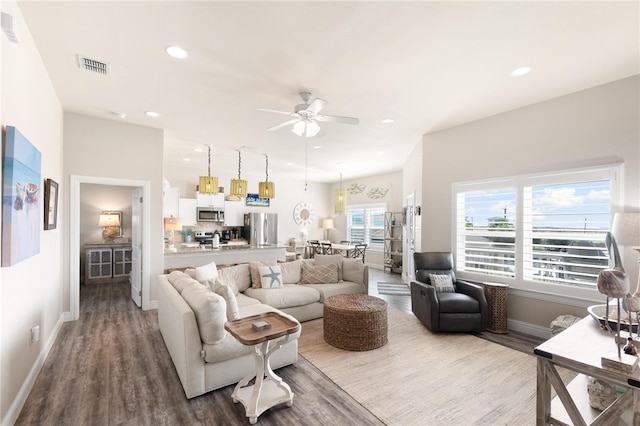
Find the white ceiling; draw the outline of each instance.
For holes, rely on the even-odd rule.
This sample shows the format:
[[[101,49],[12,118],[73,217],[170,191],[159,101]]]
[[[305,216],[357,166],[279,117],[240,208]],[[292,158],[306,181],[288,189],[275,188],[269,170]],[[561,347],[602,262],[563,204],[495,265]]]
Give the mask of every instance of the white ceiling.
[[[308,180],[335,183],[341,170],[345,179],[399,170],[423,134],[432,132],[640,73],[639,2],[204,2],[131,2],[30,1],[18,2],[65,111],[120,121],[113,113],[126,113],[125,122],[165,129],[165,167],[189,167],[206,172],[206,151],[196,155],[193,147],[213,144],[213,170],[237,170],[237,149],[243,149],[243,167],[264,170],[264,152],[270,155],[270,178],[304,178],[305,141],[286,128],[270,133],[266,129],[287,119],[284,115],[255,111],[257,107],[290,110],[301,101],[297,92],[307,90],[329,102],[323,113],[359,117],[358,126],[323,122],[324,138],[309,138]],[[77,68],[77,53],[109,63],[111,71],[107,77]],[[176,44],[190,52],[184,61],[168,57],[163,48]],[[509,75],[513,69],[526,65],[533,67],[531,74],[517,78]],[[162,115],[154,119],[143,114],[150,109]],[[394,118],[393,124],[381,124],[384,118]]]

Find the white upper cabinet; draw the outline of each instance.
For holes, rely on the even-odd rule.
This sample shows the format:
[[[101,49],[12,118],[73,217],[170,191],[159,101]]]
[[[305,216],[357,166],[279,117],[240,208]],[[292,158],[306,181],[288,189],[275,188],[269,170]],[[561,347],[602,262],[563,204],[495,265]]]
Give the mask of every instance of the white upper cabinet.
[[[244,226],[244,203],[241,201],[225,201],[224,204],[225,213],[224,220],[224,226]]]
[[[208,194],[202,194],[198,192],[196,193],[197,205],[199,207],[212,207],[221,208],[221,209],[225,207],[225,197],[224,193]]]
[[[197,226],[197,200],[189,198],[179,198],[179,216],[181,219],[183,226]]]
[[[163,187],[163,217],[179,217],[179,202],[180,192],[179,188],[173,187]]]

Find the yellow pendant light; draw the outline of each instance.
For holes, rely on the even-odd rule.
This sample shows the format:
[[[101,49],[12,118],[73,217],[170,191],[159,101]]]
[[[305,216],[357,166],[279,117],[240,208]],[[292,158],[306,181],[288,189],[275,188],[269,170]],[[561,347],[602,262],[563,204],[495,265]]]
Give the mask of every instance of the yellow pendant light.
[[[347,194],[346,190],[342,188],[342,173],[340,173],[340,188],[335,191],[335,195],[334,200],[335,209],[334,210],[336,214],[344,214],[346,211],[347,198]]]
[[[208,146],[208,176],[200,176],[199,179],[198,191],[203,194],[213,194],[218,192],[218,177],[212,177],[210,172],[211,164],[211,146]]]
[[[266,180],[263,182],[259,182],[259,197],[268,199],[275,198],[275,186],[273,182],[269,182],[268,177],[268,155],[265,154],[266,162]]]
[[[230,195],[240,197],[246,197],[247,193],[247,181],[242,179],[241,178],[241,151],[238,150],[239,159],[238,164],[238,179],[232,179],[231,184]]]

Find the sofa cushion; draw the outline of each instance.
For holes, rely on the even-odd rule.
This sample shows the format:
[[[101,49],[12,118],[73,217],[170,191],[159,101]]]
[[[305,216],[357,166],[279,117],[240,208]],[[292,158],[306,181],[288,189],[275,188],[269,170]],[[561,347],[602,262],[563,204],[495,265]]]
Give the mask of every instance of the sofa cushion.
[[[256,288],[261,288],[261,280],[259,268],[261,266],[276,266],[278,262],[274,260],[272,261],[263,261],[249,262],[250,273],[251,277],[251,287]]]
[[[342,276],[344,281],[348,281],[356,283],[364,284],[363,277],[364,279],[364,264],[361,259],[351,258],[343,258],[342,263]]]
[[[214,261],[213,261],[205,265],[201,266],[195,268],[195,279],[203,284],[210,284],[214,282],[218,276],[218,271],[216,265]]]
[[[281,288],[270,289],[262,288],[258,289],[254,288],[250,288],[245,291],[245,295],[258,300],[262,303],[278,309],[305,305],[320,301],[320,294],[314,289],[294,284],[286,284]]]
[[[302,284],[311,284],[334,283],[338,283],[338,265],[334,264],[316,265],[318,264],[310,265],[302,264],[302,278],[300,282]]]
[[[218,284],[215,289],[215,293],[218,294],[224,298],[226,305],[226,314],[227,320],[233,320],[239,318],[239,309],[236,297],[233,289],[229,286],[225,284]],[[219,283],[218,281],[215,282]]]
[[[261,281],[261,288],[270,289],[278,288],[282,288],[283,285],[281,267],[277,265],[275,266],[260,266],[259,270]]]
[[[343,279],[342,275],[343,273],[341,267],[344,256],[340,254],[335,255],[318,255],[314,256],[314,265],[326,265],[333,264],[337,265],[338,269],[338,281],[341,281]]]
[[[213,345],[203,344],[204,356],[205,362],[210,363],[220,362],[250,354],[253,352],[253,348],[242,344],[234,338],[226,338],[222,344],[218,345]],[[278,312],[288,318],[292,321],[297,322],[295,318],[270,306],[261,304],[244,307],[240,311],[240,318],[244,318],[255,315],[268,312]],[[291,335],[290,340],[298,338],[301,332],[299,331]],[[285,339],[284,337],[275,340]]]
[[[249,265],[245,263],[229,267],[221,268],[218,271],[218,280],[234,289],[234,293],[237,294],[244,291],[251,286],[251,279]]]
[[[209,288],[202,285],[189,285],[183,291],[181,295],[194,312],[202,341],[209,344],[218,344],[224,340],[227,332],[224,328],[224,324],[227,320],[226,305],[225,301],[223,297],[211,291]]]
[[[194,284],[202,285],[193,278],[183,272],[175,271],[170,273],[167,277],[169,281],[179,294],[182,294],[183,290],[188,286]]]
[[[283,284],[296,284],[300,282],[301,278],[301,267],[303,261],[299,260],[289,262],[279,263],[282,273],[282,280]]]
[[[455,288],[451,276],[447,274],[429,274],[430,284],[434,287],[436,292],[441,293],[451,293],[455,292]]]
[[[318,284],[302,284],[301,287],[311,288],[320,293],[320,302],[324,303],[325,299],[332,296],[340,294],[365,294],[365,287],[363,284],[344,281],[340,283]]]
[[[259,304],[263,304],[258,300],[253,298],[246,295],[242,293],[240,293],[236,295],[236,300],[239,307],[240,308],[241,308],[252,305]]]

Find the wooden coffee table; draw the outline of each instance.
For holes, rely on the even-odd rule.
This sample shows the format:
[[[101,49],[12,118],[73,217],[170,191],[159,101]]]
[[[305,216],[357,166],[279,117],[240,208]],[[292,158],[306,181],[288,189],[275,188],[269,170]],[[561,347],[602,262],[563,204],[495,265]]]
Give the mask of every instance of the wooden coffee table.
[[[234,403],[241,402],[244,406],[250,423],[255,424],[259,416],[268,409],[284,402],[288,407],[292,407],[294,395],[289,386],[278,376],[274,373],[270,366],[270,357],[281,347],[290,341],[290,336],[300,330],[300,324],[286,317],[274,312],[270,312],[226,322],[225,329],[244,345],[253,346],[255,361],[255,370],[243,378],[236,386],[231,396]],[[252,323],[265,320],[271,324],[271,328],[266,330],[258,331],[253,330]],[[272,341],[283,336],[287,336],[270,346]],[[256,382],[252,385],[247,386],[254,377]]]

